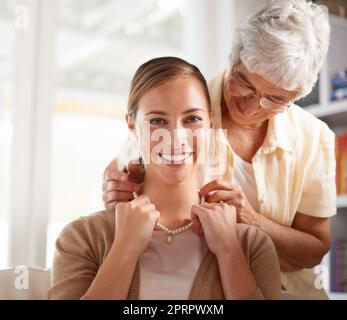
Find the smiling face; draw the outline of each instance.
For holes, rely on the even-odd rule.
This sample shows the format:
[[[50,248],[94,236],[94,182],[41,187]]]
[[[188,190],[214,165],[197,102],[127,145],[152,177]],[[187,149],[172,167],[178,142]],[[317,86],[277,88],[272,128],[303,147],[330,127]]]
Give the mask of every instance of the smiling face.
[[[285,107],[290,105],[296,97],[297,93],[278,88],[255,73],[250,73],[242,63],[238,63],[240,64],[227,72],[224,80],[223,97],[229,114],[233,120],[241,124],[245,125],[260,124],[274,116],[275,114],[286,111],[284,107],[281,111],[281,106]],[[280,108],[276,108],[276,104]]]
[[[182,183],[186,178],[196,174],[201,159],[205,157],[204,153],[208,143],[207,134],[210,127],[210,118],[208,102],[201,83],[196,79],[192,77],[181,77],[169,81],[159,86],[152,89],[143,95],[139,100],[137,106],[136,119],[128,114],[127,119],[129,128],[136,136],[141,146],[141,154],[146,167],[146,174],[154,174],[169,183]]]

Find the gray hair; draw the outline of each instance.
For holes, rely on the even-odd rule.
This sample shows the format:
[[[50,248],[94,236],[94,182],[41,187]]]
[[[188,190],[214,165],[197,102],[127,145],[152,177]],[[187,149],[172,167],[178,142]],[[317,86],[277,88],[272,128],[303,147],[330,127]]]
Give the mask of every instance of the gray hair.
[[[237,30],[232,52],[229,58],[231,66],[240,59],[249,71],[257,74],[280,88],[290,91],[298,91],[297,99],[305,96],[310,93],[318,78],[318,74],[323,64],[328,50],[330,38],[330,28],[327,8],[304,0],[271,0],[266,6],[240,24]]]

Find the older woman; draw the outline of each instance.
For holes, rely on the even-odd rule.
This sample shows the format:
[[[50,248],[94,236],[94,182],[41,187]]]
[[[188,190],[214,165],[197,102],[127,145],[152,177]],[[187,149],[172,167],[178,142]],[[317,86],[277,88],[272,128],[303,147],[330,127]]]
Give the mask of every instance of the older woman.
[[[327,14],[323,7],[301,0],[275,0],[244,21],[238,29],[230,59],[230,66],[209,84],[214,118],[214,127],[227,129],[228,167],[222,178],[209,183],[201,189],[200,194],[209,202],[224,201],[237,207],[238,221],[259,227],[271,237],[275,245],[280,259],[283,288],[302,298],[323,299],[327,297],[325,291],[317,285],[316,276],[310,269],[319,264],[330,248],[330,231],[329,218],[336,213],[334,134],[325,124],[294,104],[295,101],[309,94],[316,82],[328,49],[330,30]],[[105,172],[104,193],[103,199],[107,208],[113,208],[116,202],[130,200],[134,191],[139,188],[135,173],[131,176],[117,171],[116,163],[112,162]]]

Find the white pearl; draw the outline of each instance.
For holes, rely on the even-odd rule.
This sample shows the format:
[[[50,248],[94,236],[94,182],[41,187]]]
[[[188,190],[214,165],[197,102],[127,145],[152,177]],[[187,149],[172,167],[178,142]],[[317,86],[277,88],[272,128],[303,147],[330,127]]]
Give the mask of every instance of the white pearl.
[[[156,224],[157,228],[166,233],[167,235],[167,240],[166,238],[167,243],[172,243],[173,241],[173,236],[186,231],[190,229],[192,227],[193,223],[192,221],[186,225],[182,227],[172,230],[171,230],[165,226],[158,222]]]

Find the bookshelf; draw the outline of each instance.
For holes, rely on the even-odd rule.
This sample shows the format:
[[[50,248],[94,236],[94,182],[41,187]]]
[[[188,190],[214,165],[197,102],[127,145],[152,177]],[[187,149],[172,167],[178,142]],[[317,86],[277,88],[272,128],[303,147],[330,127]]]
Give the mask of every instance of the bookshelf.
[[[337,208],[340,209],[347,209],[347,195],[339,195],[337,198]],[[345,212],[347,215],[347,210],[343,210],[340,212]],[[346,231],[347,233],[347,230]]]
[[[319,77],[319,83],[308,98],[298,102],[298,105],[300,105],[318,118],[327,123],[330,128],[337,134],[343,132],[347,133],[347,98],[340,100],[330,101],[331,87],[331,80],[336,72],[347,68],[347,57],[346,53],[347,47],[347,17],[346,19],[335,16],[330,16],[330,20],[332,29],[331,38],[331,43],[328,55]],[[347,195],[338,195],[337,200],[337,215],[332,218],[331,224],[332,240],[347,240]],[[338,293],[329,291],[330,299],[339,300],[347,300],[347,293]],[[324,258],[322,263],[328,268],[329,274],[327,282],[330,282],[330,252]]]
[[[342,127],[347,125],[347,97],[346,100],[336,101],[332,101],[325,105],[321,105],[319,104],[310,106],[305,108],[308,111],[317,117],[326,122],[332,127]]]

